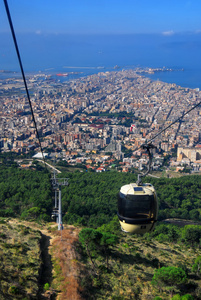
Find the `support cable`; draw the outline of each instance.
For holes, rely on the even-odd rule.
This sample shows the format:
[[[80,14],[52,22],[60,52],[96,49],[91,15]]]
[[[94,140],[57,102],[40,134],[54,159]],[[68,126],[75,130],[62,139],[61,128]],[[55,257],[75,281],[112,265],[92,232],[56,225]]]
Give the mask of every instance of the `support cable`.
[[[36,131],[37,136],[42,155],[44,162],[45,162],[44,156],[37,127],[34,115],[32,106],[28,89],[25,76],[24,73],[23,66],[22,64],[18,46],[14,29],[12,22],[11,16],[9,10],[8,3],[7,5],[7,0],[4,0],[4,4],[5,6],[8,19],[12,35],[15,46],[22,75],[25,87],[26,92],[30,107],[33,120]],[[147,141],[147,144],[151,143],[153,140],[177,122],[181,120],[182,118],[193,110],[201,104],[201,100],[200,102],[184,113],[178,118],[166,127],[160,131],[152,138]],[[132,151],[134,152],[140,149],[143,146],[141,146]]]
[[[8,19],[12,35],[16,51],[22,75],[26,92],[30,108],[36,132],[37,137],[39,144],[40,149],[44,163],[45,163],[45,160],[43,151],[40,139],[34,114],[30,98],[29,90],[28,89],[27,84],[23,67],[20,55],[19,48],[18,46],[16,37],[12,21],[8,5],[7,0],[4,0],[4,3]]]
[[[138,174],[138,177],[137,184],[140,185],[142,184],[141,177],[143,177],[147,175],[150,171],[152,161],[151,152],[150,154],[150,149],[156,148],[151,142],[162,133],[164,132],[174,124],[182,119],[184,119],[182,118],[193,110],[200,105],[201,105],[201,101],[195,105],[189,109],[189,110],[184,113],[178,118],[166,127],[158,132],[159,133],[155,134],[153,138],[149,139],[146,143],[141,145],[135,149],[134,150],[133,152],[137,151],[142,148],[142,149],[146,149],[148,153],[149,157],[149,163],[147,172],[144,174]]]
[[[201,105],[201,100],[199,103],[195,105],[187,111],[184,113],[178,118],[166,127],[158,132],[153,138],[149,139],[146,143],[147,144],[151,143],[152,141],[162,133],[164,132],[173,125],[177,122],[181,120],[182,119],[184,119],[182,118],[193,110],[200,105]],[[133,152],[137,151],[138,150],[143,147],[144,144],[140,145],[142,146],[136,148]]]
[[[154,137],[147,141],[149,142],[146,143],[150,143],[152,141],[158,136],[169,128],[177,122],[181,120],[182,119],[184,119],[182,118],[193,110],[200,105],[201,105],[201,100],[199,103],[194,106],[186,112],[184,113],[178,118],[169,125],[157,133]]]

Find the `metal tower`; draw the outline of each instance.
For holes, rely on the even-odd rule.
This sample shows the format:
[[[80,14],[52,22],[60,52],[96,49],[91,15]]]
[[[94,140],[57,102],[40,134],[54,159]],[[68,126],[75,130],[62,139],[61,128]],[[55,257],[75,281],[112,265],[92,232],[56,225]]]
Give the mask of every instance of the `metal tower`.
[[[56,175],[54,171],[54,176],[52,179],[52,184],[53,188],[55,191],[55,203],[54,208],[52,213],[53,214],[51,215],[56,217],[56,221],[58,225],[58,230],[63,230],[62,215],[62,210],[61,193],[61,187],[63,186],[67,186],[68,184],[68,178],[56,178]]]

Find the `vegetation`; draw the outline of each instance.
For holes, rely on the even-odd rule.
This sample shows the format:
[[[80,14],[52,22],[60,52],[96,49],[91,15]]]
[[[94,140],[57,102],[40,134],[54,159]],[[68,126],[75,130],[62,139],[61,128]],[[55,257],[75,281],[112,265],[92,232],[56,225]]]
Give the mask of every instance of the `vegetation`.
[[[156,239],[160,242],[172,242],[177,243],[175,242],[180,242],[188,246],[193,248],[200,247],[201,243],[201,226],[199,225],[185,225],[184,227],[180,227],[173,225],[161,223],[159,223],[156,227],[155,231],[149,234],[145,234],[145,236],[147,236],[152,237]]]
[[[92,256],[99,253],[103,255],[104,258],[105,256],[106,261],[106,265],[107,269],[109,268],[108,261],[110,253],[110,247],[114,246],[118,242],[118,238],[116,235],[106,232],[101,232],[98,230],[93,229],[89,228],[85,228],[84,230],[83,228],[79,234],[79,240],[81,243],[85,248],[86,252],[89,257],[94,269],[96,267],[94,262],[92,258]]]
[[[1,219],[0,230],[0,251],[1,255],[0,274],[0,299],[5,300],[12,299],[34,299],[38,299],[39,287],[40,273],[42,261],[40,254],[40,244],[41,236],[40,232],[18,223],[17,224]]]
[[[69,178],[70,186],[63,188],[63,211],[65,213],[64,221],[69,224],[77,224],[96,228],[111,221],[116,214],[117,208],[117,195],[121,186],[130,182],[136,182],[136,175],[129,173],[125,174],[112,171],[102,173],[95,173],[85,172],[81,173],[77,172],[73,173],[65,173],[61,175]],[[201,221],[201,212],[200,208],[201,204],[201,197],[200,193],[201,183],[201,176],[186,176],[181,178],[174,178],[170,179],[164,178],[159,179],[149,178],[149,182],[153,184],[157,192],[159,203],[159,220],[170,218],[178,218],[196,221]]]
[[[159,297],[164,300],[173,297],[173,299],[201,299],[200,257],[201,235],[201,227],[197,221],[201,221],[201,198],[200,194],[201,180],[200,176],[186,176],[182,178],[166,179],[149,178],[149,182],[155,186],[159,201],[159,220],[170,218],[180,218],[195,221],[195,224],[188,225],[183,222],[181,227],[162,222],[158,223],[154,232],[143,236],[137,236],[127,235],[121,232],[116,214],[117,208],[117,194],[122,185],[136,181],[136,174],[126,174],[110,171],[104,173],[82,172],[75,171],[74,173],[64,173],[59,176],[69,178],[70,185],[62,188],[63,219],[65,223],[83,227],[74,231],[70,235],[65,231],[62,240],[58,239],[53,244],[52,257],[53,271],[53,282],[44,281],[42,287],[47,293],[51,288],[71,297],[90,299],[153,299]],[[23,297],[29,299],[29,292],[34,298],[38,291],[39,272],[41,263],[39,242],[41,238],[40,232],[33,232],[30,228],[20,225],[14,227],[11,223],[2,221],[0,235],[0,251],[4,259],[0,270],[1,282],[2,299],[19,299]],[[0,217],[17,217],[24,220],[49,221],[53,204],[53,197],[50,176],[43,168],[37,168],[37,172],[30,170],[20,170],[14,162],[6,163],[2,161],[0,167]],[[70,243],[72,257],[66,262]],[[71,280],[66,274],[71,271],[74,275]],[[32,254],[32,243],[37,253]],[[25,271],[28,266],[33,272]],[[76,274],[72,272],[76,269],[80,270]],[[5,281],[6,276],[9,280]]]
[[[200,299],[201,295],[200,285],[201,283],[200,277],[193,276],[194,272],[192,268],[199,253],[199,247],[198,245],[193,249],[183,242],[179,241],[171,242],[160,242],[155,238],[150,235],[138,236],[131,235],[119,232],[118,234],[118,240],[110,244],[110,253],[107,265],[104,257],[99,248],[101,235],[98,233],[102,228],[95,229],[81,229],[79,237],[82,247],[81,256],[82,254],[82,261],[85,265],[85,272],[81,277],[82,293],[85,299],[160,299],[165,300],[177,296],[175,299]],[[90,255],[88,252],[90,247]]]
[[[192,271],[196,273],[197,276],[201,276],[201,256],[198,256],[195,260],[195,262],[192,267]]]
[[[23,219],[30,220],[40,220],[42,219],[47,221],[50,220],[50,217],[52,205],[52,189],[50,179],[50,175],[46,171],[22,170],[13,166],[6,166],[2,164],[0,167],[0,217],[19,217]]]
[[[75,171],[74,173],[62,173],[60,177],[65,177],[69,178],[69,186],[63,188],[62,192],[63,212],[65,215],[63,221],[69,224],[76,224],[96,228],[111,221],[116,214],[117,208],[117,195],[121,186],[130,182],[136,182],[136,175],[129,173],[126,174],[113,171],[109,171],[104,173],[82,172]],[[13,164],[9,166],[2,163],[0,166],[0,216],[7,217],[19,217],[24,219],[43,220],[49,221],[53,204],[52,199],[52,190],[50,176],[44,169],[38,167],[37,172],[33,170],[22,170]],[[201,221],[201,197],[200,192],[201,184],[201,180],[200,176],[186,176],[178,178],[163,178],[159,179],[153,178],[149,178],[149,182],[153,184],[157,192],[159,203],[159,220],[170,218],[178,218],[196,221]]]
[[[58,235],[53,241],[51,248],[51,258],[46,252],[46,264],[52,264],[53,269],[52,274],[39,276],[41,267],[41,236],[40,232],[13,220],[1,220],[1,238],[0,249],[3,259],[2,267],[0,268],[2,293],[0,299],[39,299],[39,286],[43,291],[43,299],[47,299],[51,295],[55,297],[55,293],[59,293],[62,299],[165,299],[170,299],[172,293],[173,299],[181,299],[198,300],[201,296],[200,286],[201,282],[199,271],[200,255],[199,244],[194,244],[193,249],[188,245],[188,241],[182,240],[182,229],[175,226],[160,224],[155,233],[142,236],[136,236],[122,233],[119,228],[118,221],[116,217],[108,224],[103,225],[97,229],[89,228],[80,229],[70,226],[61,233],[54,227],[49,226],[48,232],[51,236],[53,232]],[[161,242],[160,235],[167,225],[169,231],[172,227],[177,228],[181,239]],[[165,269],[170,276],[161,275],[159,270]],[[179,270],[179,274],[173,272],[173,276],[169,270]],[[171,284],[174,277],[174,286]],[[90,253],[86,250],[88,246]]]
[[[186,283],[187,279],[187,276],[184,270],[178,267],[171,266],[167,267],[163,267],[155,271],[151,284],[156,285],[162,292],[162,288],[165,287],[170,291],[171,296],[173,296],[173,291],[180,285]]]

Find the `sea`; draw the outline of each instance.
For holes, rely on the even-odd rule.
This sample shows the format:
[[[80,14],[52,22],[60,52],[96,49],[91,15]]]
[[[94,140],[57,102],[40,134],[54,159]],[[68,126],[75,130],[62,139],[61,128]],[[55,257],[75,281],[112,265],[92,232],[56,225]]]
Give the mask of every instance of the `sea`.
[[[154,74],[146,75],[153,80],[159,80],[170,83],[175,83],[183,87],[193,88],[197,88],[201,89],[201,33],[188,33],[168,35],[156,34],[127,34],[105,35],[94,35],[46,34],[16,34],[22,62],[24,68],[25,74],[44,73],[55,76],[58,73],[71,73],[65,81],[97,73],[102,72],[126,69],[135,69],[136,67],[147,68],[162,68],[164,67],[173,69],[173,72],[158,72]],[[5,78],[15,76],[20,76],[20,69],[11,35],[8,33],[0,33],[0,70],[9,71],[5,73],[0,72],[0,78]]]

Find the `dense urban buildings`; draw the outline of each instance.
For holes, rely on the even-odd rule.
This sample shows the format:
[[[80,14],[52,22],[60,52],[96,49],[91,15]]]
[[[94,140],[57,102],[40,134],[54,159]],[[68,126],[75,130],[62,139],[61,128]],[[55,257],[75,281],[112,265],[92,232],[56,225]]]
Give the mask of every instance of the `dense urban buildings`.
[[[62,159],[70,164],[85,164],[86,167],[101,171],[113,166],[115,161],[119,162],[118,168],[125,172],[134,167],[140,168],[147,161],[147,156],[143,154],[139,148],[140,145],[155,136],[158,131],[166,127],[194,105],[200,101],[201,92],[197,89],[190,89],[159,81],[154,81],[145,77],[146,73],[153,73],[157,69],[135,69],[100,73],[72,80],[62,76],[52,76],[44,74],[29,75],[27,79],[32,105],[43,148],[48,154],[57,152]],[[27,153],[32,150],[39,152],[39,146],[22,80],[18,77],[12,77],[7,79],[0,79],[0,114],[1,118],[0,135],[0,147],[2,152],[11,151],[19,153]],[[168,155],[174,156],[170,162],[170,166],[192,165],[192,170],[199,170],[200,156],[199,144],[201,140],[201,109],[198,107],[168,129],[155,139],[154,143],[157,147],[153,168],[158,169],[161,165],[164,157]]]

